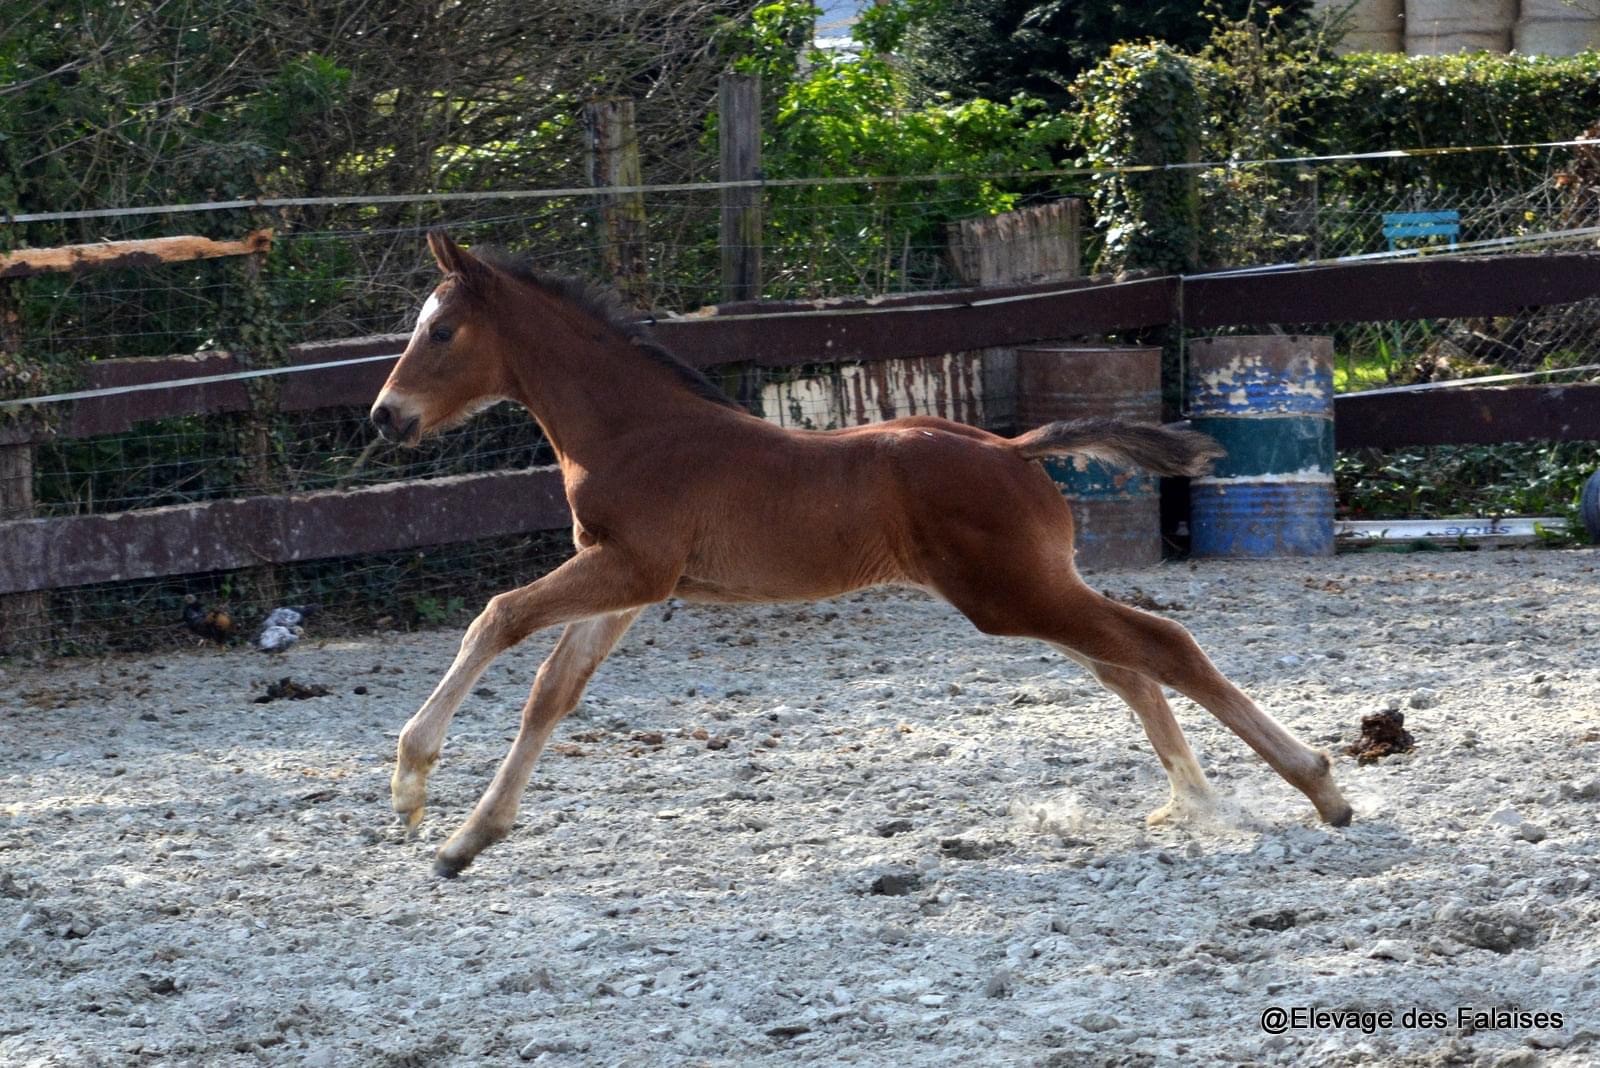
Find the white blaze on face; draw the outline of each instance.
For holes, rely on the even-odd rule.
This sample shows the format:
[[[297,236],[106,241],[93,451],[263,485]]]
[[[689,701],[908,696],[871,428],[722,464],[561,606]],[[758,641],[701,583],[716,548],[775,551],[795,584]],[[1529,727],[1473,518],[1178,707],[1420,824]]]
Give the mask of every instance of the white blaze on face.
[[[388,408],[392,418],[403,423],[411,410],[406,398],[387,385],[380,391],[371,410],[375,412],[380,408]],[[439,310],[440,302],[436,295],[430,294],[420,311],[407,350],[415,345],[429,327],[430,321]]]
[[[440,303],[436,294],[430,294],[420,311],[412,336],[412,343],[415,343],[427,328],[430,320],[439,309]]]

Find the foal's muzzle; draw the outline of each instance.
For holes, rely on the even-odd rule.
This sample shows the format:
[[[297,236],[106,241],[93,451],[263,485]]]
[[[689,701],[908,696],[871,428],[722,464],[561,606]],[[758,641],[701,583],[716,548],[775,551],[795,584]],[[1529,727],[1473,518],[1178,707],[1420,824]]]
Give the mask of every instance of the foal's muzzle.
[[[370,415],[371,420],[380,434],[385,440],[402,443],[415,440],[419,422],[419,416],[407,416],[398,412],[387,403],[380,401],[373,406]]]

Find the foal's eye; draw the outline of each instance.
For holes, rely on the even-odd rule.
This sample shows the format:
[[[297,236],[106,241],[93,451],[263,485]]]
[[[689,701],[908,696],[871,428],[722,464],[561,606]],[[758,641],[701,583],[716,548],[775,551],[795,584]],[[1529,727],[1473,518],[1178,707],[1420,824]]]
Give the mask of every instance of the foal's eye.
[[[452,334],[451,327],[440,325],[432,327],[430,331],[430,337],[433,342],[442,344],[447,343],[451,340]]]

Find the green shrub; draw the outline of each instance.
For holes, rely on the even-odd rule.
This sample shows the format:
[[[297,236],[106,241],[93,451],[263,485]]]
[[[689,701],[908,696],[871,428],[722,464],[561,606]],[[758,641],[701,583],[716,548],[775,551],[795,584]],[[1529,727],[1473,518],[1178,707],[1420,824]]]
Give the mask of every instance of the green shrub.
[[[1563,58],[1482,53],[1430,56],[1359,54],[1307,65],[1300,74],[1296,106],[1298,140],[1302,148],[1315,152],[1362,152],[1386,149],[1544,142],[1572,139],[1600,119],[1600,52]],[[1476,191],[1487,185],[1526,183],[1531,167],[1542,173],[1545,152],[1438,155],[1419,168],[1420,177],[1443,190]],[[1373,163],[1351,172],[1344,182],[1354,186],[1369,176],[1387,183],[1386,164]]]
[[[1082,138],[1086,145],[1085,163],[1097,166],[1160,165],[1197,162],[1201,150],[1202,104],[1193,61],[1163,44],[1117,46],[1108,59],[1080,77],[1074,87],[1082,103]],[[1198,191],[1193,170],[1156,170],[1109,174],[1094,181],[1092,203],[1104,243],[1102,265],[1120,269],[1193,270],[1199,257]]]
[[[767,113],[763,126],[763,172],[768,179],[892,176],[940,174],[958,177],[935,183],[884,182],[817,186],[773,186],[766,192],[765,267],[770,297],[887,290],[935,280],[947,223],[955,219],[1010,210],[1030,191],[1050,190],[1050,183],[992,179],[985,175],[1052,168],[1077,130],[1071,115],[1048,113],[1041,102],[1020,96],[1006,103],[979,98],[957,102],[947,94],[919,100],[893,52],[906,25],[902,8],[870,9],[856,27],[857,53],[810,50],[799,64],[793,46],[799,27],[808,29],[816,8],[802,0],[783,0],[760,8],[737,42],[736,70],[762,74]]]

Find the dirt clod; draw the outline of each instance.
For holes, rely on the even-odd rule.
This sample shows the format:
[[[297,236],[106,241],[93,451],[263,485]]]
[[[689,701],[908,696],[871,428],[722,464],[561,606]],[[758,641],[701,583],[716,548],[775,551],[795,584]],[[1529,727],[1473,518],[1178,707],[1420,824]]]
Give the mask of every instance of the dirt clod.
[[[917,872],[903,871],[881,873],[869,887],[869,894],[883,896],[904,896],[915,892],[922,884],[921,876]]]
[[[326,687],[316,684],[301,684],[288,677],[284,677],[268,685],[264,694],[254,699],[254,703],[263,704],[285,699],[294,700],[302,700],[329,695],[330,691]]]
[[[1164,601],[1139,587],[1134,585],[1125,595],[1119,597],[1107,588],[1101,591],[1107,598],[1130,606],[1148,611],[1184,611],[1184,605],[1176,600]]]
[[[1361,733],[1358,739],[1345,750],[1363,764],[1372,763],[1384,757],[1399,753],[1410,752],[1414,747],[1414,738],[1404,727],[1404,714],[1397,710],[1387,710],[1362,717]]]
[[[1011,843],[1004,841],[989,841],[975,840],[958,837],[949,837],[940,840],[940,850],[942,855],[963,860],[984,860],[1001,854],[1011,848]]]
[[[1270,931],[1285,931],[1295,926],[1298,920],[1298,915],[1294,909],[1283,908],[1255,913],[1249,916],[1247,920],[1247,925],[1252,928]]]

